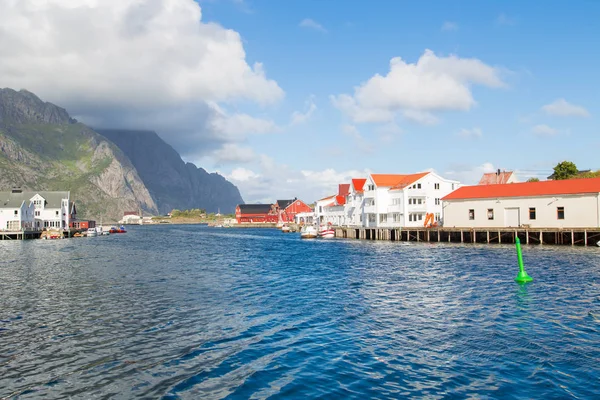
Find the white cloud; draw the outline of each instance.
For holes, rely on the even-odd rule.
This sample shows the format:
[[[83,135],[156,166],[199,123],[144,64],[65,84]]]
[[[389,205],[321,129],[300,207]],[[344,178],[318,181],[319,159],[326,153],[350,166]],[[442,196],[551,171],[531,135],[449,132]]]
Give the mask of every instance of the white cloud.
[[[210,119],[210,125],[214,132],[221,134],[223,138],[230,140],[244,139],[249,134],[262,134],[276,132],[281,130],[274,121],[268,119],[264,119],[251,116],[247,114],[237,113],[229,115],[220,108],[215,106],[213,114]]]
[[[252,148],[246,147],[242,147],[233,143],[226,143],[223,147],[213,152],[211,156],[215,165],[236,164],[241,164],[253,162],[257,159],[257,155]]]
[[[262,64],[248,65],[240,34],[214,23],[202,23],[200,6],[192,0],[88,0],[82,3],[69,0],[53,0],[45,1],[23,0],[4,2],[0,16],[0,74],[2,85],[18,88],[26,88],[61,104],[72,103],[74,98],[101,102],[142,105],[159,103],[163,104],[200,99],[208,101],[226,101],[239,98],[265,103],[276,101],[282,98],[283,92],[276,82],[266,78]]]
[[[488,173],[496,171],[496,169],[492,163],[488,162],[477,166],[462,164],[456,164],[451,166],[451,168],[441,175],[449,179],[458,180],[461,184],[472,185],[477,184],[483,175],[484,173]]]
[[[590,116],[589,112],[583,107],[569,103],[563,98],[560,98],[549,104],[543,106],[542,110],[551,115],[560,116],[588,117]]]
[[[314,101],[314,96],[311,96],[306,103],[305,112],[300,112],[296,111],[292,113],[290,124],[295,125],[304,123],[309,120],[312,116],[312,114],[316,111],[317,107]]]
[[[433,125],[438,124],[439,120],[436,116],[429,112],[422,111],[416,110],[406,110],[402,112],[402,115],[406,120],[424,125]]]
[[[458,24],[454,22],[449,21],[445,21],[447,22],[444,22],[441,28],[442,31],[457,31],[459,28]]]
[[[471,138],[479,138],[483,136],[482,132],[480,128],[478,128],[466,129],[464,128],[459,131],[458,136],[459,136],[466,139]]]
[[[316,30],[327,34],[327,30],[320,24],[312,19],[308,18],[304,18],[299,24],[300,27]]]
[[[540,124],[533,127],[532,130],[533,133],[540,136],[554,136],[558,134],[559,132],[558,130],[544,124]]]
[[[354,89],[354,96],[346,94],[330,97],[333,105],[349,116],[355,123],[368,122],[391,122],[399,111],[406,117],[419,121],[415,116],[428,116],[420,119],[426,123],[433,123],[431,112],[447,110],[467,111],[476,104],[471,91],[471,86],[476,85],[498,88],[504,85],[500,77],[500,70],[490,66],[477,59],[460,58],[454,55],[446,57],[438,57],[430,50],[426,50],[416,63],[410,64],[398,57],[394,58],[390,61],[390,71],[384,76],[377,74]]]
[[[240,167],[241,168],[238,168],[234,169],[228,177],[230,179],[235,181],[242,182],[248,181],[252,179],[256,179],[260,177],[260,175],[248,169]]]

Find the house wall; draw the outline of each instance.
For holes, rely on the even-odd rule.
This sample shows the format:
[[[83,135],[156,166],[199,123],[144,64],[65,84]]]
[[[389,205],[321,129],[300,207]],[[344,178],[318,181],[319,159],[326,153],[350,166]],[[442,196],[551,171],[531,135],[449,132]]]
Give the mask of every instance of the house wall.
[[[34,228],[34,207],[32,203],[28,202],[23,202],[19,208],[0,208],[0,230],[6,231],[29,230]]]
[[[296,200],[286,208],[282,214],[282,218],[284,222],[293,222],[296,214],[301,213],[307,212],[311,212],[313,210],[306,204],[300,200]]]
[[[520,219],[519,225],[528,225],[532,228],[585,228],[600,227],[600,199],[598,194],[584,194],[580,195],[560,196],[529,197],[486,199],[450,200],[444,202],[443,210],[444,227],[510,227],[507,221],[507,209],[518,209]],[[564,220],[557,219],[557,207],[564,207]],[[536,220],[529,219],[529,208],[536,208]],[[493,219],[488,219],[488,209],[493,209]],[[474,220],[469,220],[469,210],[474,210]]]
[[[36,220],[35,224],[38,229],[47,228],[66,228],[70,226],[70,212],[69,207],[70,201],[69,197],[61,199],[61,205],[58,207],[48,207],[42,204],[41,206],[35,206],[35,211],[38,215],[34,216]],[[32,198],[32,200],[42,198],[37,195]]]

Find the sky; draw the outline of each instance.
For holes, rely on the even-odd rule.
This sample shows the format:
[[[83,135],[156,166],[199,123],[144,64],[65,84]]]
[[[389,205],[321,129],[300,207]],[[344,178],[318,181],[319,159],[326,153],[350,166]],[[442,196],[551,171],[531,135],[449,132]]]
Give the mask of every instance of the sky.
[[[413,173],[432,170],[441,176],[474,185],[485,171],[513,170],[521,180],[536,177],[544,179],[558,162],[570,160],[581,169],[600,169],[599,103],[600,39],[600,1],[422,1],[286,0],[0,0],[0,87],[31,90],[44,100],[65,107],[72,116],[93,127],[154,130],[186,160],[211,172],[218,172],[237,185],[247,204],[296,197],[309,202],[336,192],[338,184],[373,173]]]

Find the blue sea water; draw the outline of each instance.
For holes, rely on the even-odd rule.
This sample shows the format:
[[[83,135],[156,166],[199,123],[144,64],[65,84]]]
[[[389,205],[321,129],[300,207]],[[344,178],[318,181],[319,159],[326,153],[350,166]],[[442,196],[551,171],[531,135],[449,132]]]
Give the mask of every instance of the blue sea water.
[[[160,398],[169,399],[388,398],[591,399],[600,397],[600,248],[524,247],[525,266],[535,282],[524,286],[515,283],[517,264],[514,246],[429,244],[343,240],[300,240],[298,235],[265,229],[222,229],[195,225],[132,227],[127,234],[53,241],[0,241],[0,398]]]

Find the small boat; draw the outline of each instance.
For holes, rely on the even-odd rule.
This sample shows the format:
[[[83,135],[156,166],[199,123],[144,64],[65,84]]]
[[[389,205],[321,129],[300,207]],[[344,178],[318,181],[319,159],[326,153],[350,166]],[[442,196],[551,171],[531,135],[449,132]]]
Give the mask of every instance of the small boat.
[[[281,227],[281,231],[284,233],[289,233],[291,230],[290,226],[286,224],[285,224]]]
[[[326,226],[319,227],[318,236],[319,237],[325,239],[334,238],[335,236],[335,231],[331,226],[330,224]]]
[[[317,229],[315,226],[311,225],[305,225],[301,228],[300,233],[300,237],[304,239],[312,238],[316,238],[317,236]]]
[[[127,231],[124,226],[125,225],[121,225],[118,230],[117,233],[126,233]]]
[[[64,237],[63,233],[59,231],[55,230],[46,230],[41,233],[40,239],[63,239]]]
[[[88,230],[87,228],[86,235],[88,237],[96,237],[97,235],[97,233],[96,228],[89,228]]]

